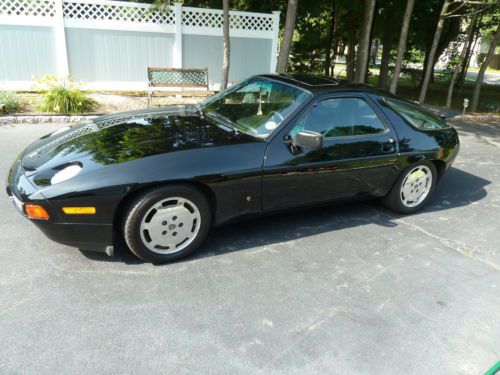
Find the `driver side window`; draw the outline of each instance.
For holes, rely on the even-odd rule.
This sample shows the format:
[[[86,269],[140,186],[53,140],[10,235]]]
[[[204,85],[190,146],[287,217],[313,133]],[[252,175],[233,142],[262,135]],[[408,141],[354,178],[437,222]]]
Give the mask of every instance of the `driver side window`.
[[[293,137],[298,131],[306,130],[316,132],[321,134],[326,138],[332,137],[353,136],[376,134],[385,132],[386,128],[376,114],[365,100],[358,98],[332,98],[320,101],[298,121],[291,134]]]

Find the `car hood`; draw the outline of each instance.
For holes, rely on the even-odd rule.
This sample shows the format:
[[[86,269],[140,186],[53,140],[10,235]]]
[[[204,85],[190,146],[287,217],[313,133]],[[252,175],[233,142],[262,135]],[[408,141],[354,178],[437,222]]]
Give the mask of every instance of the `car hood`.
[[[91,121],[83,122],[68,129],[58,131],[42,138],[27,148],[22,157],[22,165],[28,176],[50,168],[55,168],[77,162],[91,164],[107,165],[126,162],[158,154],[205,147],[221,146],[251,142],[261,141],[245,134],[238,133],[229,128],[222,126],[210,118],[202,115],[195,106],[171,106],[150,110],[145,110],[126,112],[99,117]]]

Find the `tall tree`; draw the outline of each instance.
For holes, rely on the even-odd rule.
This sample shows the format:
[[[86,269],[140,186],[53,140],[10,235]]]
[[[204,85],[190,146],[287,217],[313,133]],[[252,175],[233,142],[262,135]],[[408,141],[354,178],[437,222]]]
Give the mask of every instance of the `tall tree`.
[[[346,76],[347,80],[354,80],[355,64],[355,53],[356,35],[355,28],[350,26],[348,33],[348,43],[346,61]]]
[[[376,22],[378,10],[378,3],[376,3],[375,6],[373,14],[368,41],[368,45],[367,62],[365,68],[365,73],[363,82],[366,82],[368,78],[369,72],[369,68],[370,62],[373,58],[374,44],[374,30]]]
[[[223,43],[224,47],[223,60],[223,74],[221,84],[221,90],[227,89],[229,75],[230,63],[230,41],[229,30],[230,26],[229,7],[229,0],[223,0]]]
[[[392,43],[394,20],[394,11],[392,2],[390,2],[385,10],[385,23],[382,41],[383,48],[382,51],[382,56],[380,65],[380,69],[378,81],[378,87],[385,88],[388,76],[391,48],[392,50]]]
[[[448,9],[451,0],[445,0],[442,7],[436,29],[432,43],[429,53],[427,57],[429,63],[426,66],[419,96],[419,103],[424,103],[430,79],[432,71],[433,64],[430,62],[433,62],[439,42],[443,28],[445,19]]]
[[[375,0],[365,0],[364,14],[362,26],[360,30],[361,32],[355,72],[354,81],[362,83],[365,81],[366,72],[366,68],[368,61],[369,52],[370,34],[373,17],[375,6]]]
[[[472,52],[475,48],[477,41],[479,37],[479,31],[481,23],[482,15],[477,19],[474,28],[473,33],[467,41],[466,50],[461,69],[459,76],[457,80],[457,85],[460,86],[464,82],[470,62],[472,56]]]
[[[405,12],[403,18],[403,22],[399,41],[398,50],[396,61],[394,69],[393,76],[390,87],[390,93],[396,93],[398,81],[401,69],[403,57],[406,50],[406,45],[409,27],[414,4],[414,0],[407,0]]]
[[[483,81],[485,72],[495,52],[495,50],[500,40],[500,24],[499,24],[493,37],[490,45],[489,50],[479,70],[474,89],[471,107],[472,112],[476,112],[478,104],[481,86]]]
[[[336,27],[336,1],[332,0],[331,10],[330,17],[330,23],[328,32],[328,36],[325,54],[325,60],[324,73],[326,76],[330,75],[330,71],[332,58],[332,48],[335,35]],[[335,58],[336,47],[333,52]]]
[[[453,74],[449,84],[446,103],[446,108],[450,109],[452,99],[454,86],[460,71],[461,66],[465,56],[471,36],[473,36],[478,15],[477,13],[474,13],[467,31],[466,43],[463,47],[458,59],[457,63],[453,70]]]
[[[288,0],[286,19],[282,42],[281,45],[278,58],[276,70],[279,73],[285,73],[287,68],[288,62],[291,46],[293,39],[293,35],[295,27],[297,8],[298,4],[298,0]]]
[[[434,72],[436,64],[439,60],[441,56],[448,47],[452,41],[456,39],[460,33],[460,27],[462,19],[463,13],[464,8],[462,8],[456,12],[453,12],[453,15],[445,25],[439,42],[436,51],[432,65],[432,70],[431,75],[430,82],[434,82]]]

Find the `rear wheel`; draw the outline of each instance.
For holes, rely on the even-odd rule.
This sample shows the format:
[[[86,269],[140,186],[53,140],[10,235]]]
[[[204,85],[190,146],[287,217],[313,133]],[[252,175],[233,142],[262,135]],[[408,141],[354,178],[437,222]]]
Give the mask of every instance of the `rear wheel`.
[[[171,185],[150,190],[139,196],[133,201],[126,213],[123,228],[124,239],[132,252],[138,257],[146,261],[155,262],[167,262],[182,258],[192,253],[203,241],[208,233],[211,222],[211,215],[209,203],[202,192],[188,185]]]
[[[397,212],[405,214],[415,212],[421,209],[428,203],[437,181],[437,173],[436,168],[433,163],[426,161],[422,161],[407,168],[403,171],[395,183],[389,194],[382,200],[388,207]]]

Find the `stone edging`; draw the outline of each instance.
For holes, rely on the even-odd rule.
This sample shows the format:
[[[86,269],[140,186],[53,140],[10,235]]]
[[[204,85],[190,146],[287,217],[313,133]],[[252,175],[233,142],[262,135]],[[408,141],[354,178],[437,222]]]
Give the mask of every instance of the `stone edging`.
[[[0,125],[15,124],[33,124],[56,123],[73,123],[85,120],[90,120],[97,117],[97,115],[85,116],[76,116],[54,115],[53,116],[47,115],[34,115],[30,116],[0,116]],[[497,121],[500,123],[500,115],[459,115],[449,119],[450,120],[461,120],[484,121]]]
[[[62,115],[46,116],[32,115],[34,116],[0,116],[0,125],[15,124],[32,124],[55,123],[73,123],[78,122],[84,120],[90,120],[99,116],[66,116]]]

